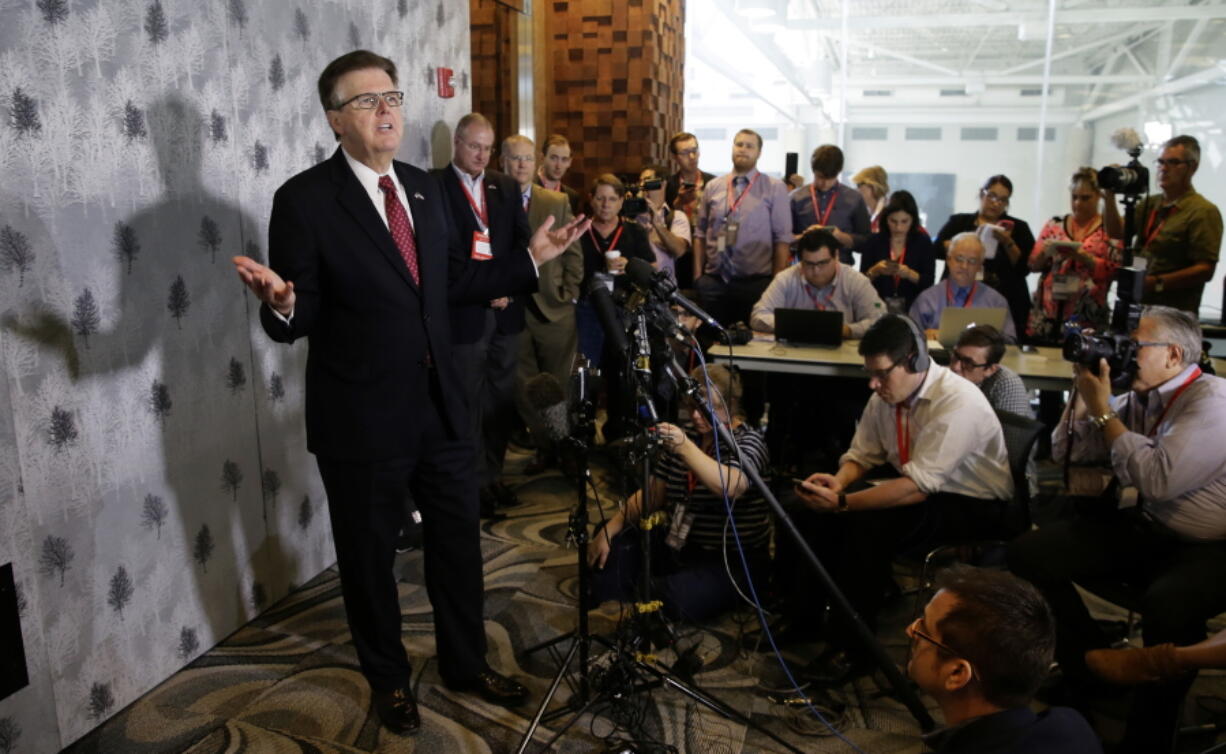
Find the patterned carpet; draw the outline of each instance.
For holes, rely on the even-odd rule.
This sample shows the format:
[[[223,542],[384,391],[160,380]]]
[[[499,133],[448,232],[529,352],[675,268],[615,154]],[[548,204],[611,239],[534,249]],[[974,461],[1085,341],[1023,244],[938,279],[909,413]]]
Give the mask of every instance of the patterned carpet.
[[[372,710],[369,690],[360,674],[345,619],[335,567],[327,570],[71,747],[73,752],[514,752],[555,673],[557,661],[548,651],[521,657],[521,650],[575,628],[576,550],[563,546],[574,488],[555,471],[538,477],[511,477],[523,502],[503,520],[484,523],[486,610],[490,665],[527,683],[534,697],[529,705],[511,712],[444,689],[437,671],[431,612],[421,578],[422,552],[409,552],[398,559],[404,643],[415,663],[414,685],[422,710],[423,730],[416,737],[402,738],[382,729]],[[770,701],[771,689],[785,684],[774,656],[741,651],[740,634],[756,620],[747,609],[711,625],[681,627],[679,645],[703,660],[695,683],[805,753],[856,750],[834,737],[808,713]],[[551,750],[566,752],[602,751],[611,741],[631,739],[628,727],[637,727],[639,741],[707,754],[786,751],[768,736],[720,716],[674,689],[658,688],[617,705],[606,705],[573,721]],[[863,752],[922,752],[917,724],[898,701],[877,694],[877,682],[867,677],[826,701],[846,705],[839,725],[847,739]],[[914,600],[906,597],[882,618],[882,639],[891,655],[903,663],[907,649],[901,628],[910,618]],[[596,457],[592,471],[604,505],[610,505],[614,463]],[[618,606],[608,605],[592,614],[592,631],[608,635],[617,627]],[[565,717],[540,729],[528,751],[540,752],[570,717]],[[1209,676],[1192,693],[1221,696],[1221,676]],[[796,668],[818,651],[813,645],[786,656]],[[513,452],[507,468],[522,469],[529,456]],[[566,700],[572,691],[563,683],[553,707]],[[668,666],[677,656],[665,650],[657,660]],[[596,667],[608,666],[595,649]]]

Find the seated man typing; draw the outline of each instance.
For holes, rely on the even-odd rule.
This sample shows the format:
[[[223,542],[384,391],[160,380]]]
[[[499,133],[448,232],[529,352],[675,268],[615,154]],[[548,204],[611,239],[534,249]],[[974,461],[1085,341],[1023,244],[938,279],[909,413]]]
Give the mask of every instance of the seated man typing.
[[[815,228],[805,232],[796,243],[801,262],[778,273],[752,309],[750,324],[753,329],[766,332],[774,332],[775,310],[782,308],[839,311],[844,314],[843,337],[859,339],[886,310],[884,303],[868,278],[853,267],[840,262],[838,255],[841,246],[829,228]]]
[[[917,296],[910,310],[910,316],[925,332],[928,339],[937,339],[942,313],[946,307],[983,308],[1004,308],[1007,314],[1003,331],[1007,342],[1015,344],[1017,336],[1013,319],[1009,312],[1008,302],[1002,294],[976,278],[984,266],[985,250],[982,242],[975,233],[965,232],[957,235],[951,240],[946,259],[949,274],[947,278],[922,292]]]
[[[1078,365],[1075,378],[1077,393],[1053,434],[1053,459],[1108,464],[1114,481],[1099,498],[1106,509],[1034,530],[1016,540],[1009,549],[1009,568],[1041,589],[1056,612],[1059,627],[1057,653],[1069,691],[1083,698],[1091,687],[1084,659],[1085,652],[1108,642],[1074,588],[1074,583],[1123,582],[1138,595],[1145,644],[1193,644],[1205,637],[1205,621],[1226,608],[1226,536],[1226,380],[1203,374],[1197,365],[1202,348],[1201,330],[1193,315],[1167,307],[1145,307],[1133,337],[1137,341],[1136,370],[1129,392],[1112,398],[1109,366],[1102,359],[1096,373]],[[1129,751],[1170,752],[1180,704],[1193,679],[1189,676],[1139,689],[1130,712],[1125,740]]]
[[[817,553],[833,566],[835,581],[869,627],[873,629],[891,573],[891,558],[905,538],[918,532],[931,541],[996,535],[1003,525],[1007,499],[1014,493],[1003,432],[986,398],[973,384],[929,360],[921,333],[913,323],[901,315],[885,315],[870,328],[859,345],[872,394],[836,475],[815,473],[796,487],[798,497],[812,511],[836,516],[798,517],[797,524],[807,529]],[[847,626],[835,625],[829,633],[831,648],[809,675],[817,681],[838,685],[869,668],[864,655],[849,651]],[[895,479],[857,491],[848,491],[871,470],[888,462],[900,475]]]

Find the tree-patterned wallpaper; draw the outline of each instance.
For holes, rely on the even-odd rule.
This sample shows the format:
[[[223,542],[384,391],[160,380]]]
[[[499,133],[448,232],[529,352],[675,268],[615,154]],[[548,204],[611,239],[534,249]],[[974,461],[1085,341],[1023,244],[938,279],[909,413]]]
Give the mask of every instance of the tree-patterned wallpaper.
[[[0,0],[0,363],[0,566],[12,561],[30,685],[0,701],[0,753],[54,751],[74,741],[334,561],[326,505],[312,457],[305,450],[302,377],[307,345],[283,347],[268,341],[228,259],[237,252],[263,259],[272,193],[286,178],[331,155],[336,146],[316,98],[316,75],[330,59],[358,46],[396,59],[407,96],[406,137],[400,158],[426,168],[449,160],[450,128],[468,109],[468,4],[446,0]],[[443,101],[435,93],[435,65],[456,70],[457,97]]]

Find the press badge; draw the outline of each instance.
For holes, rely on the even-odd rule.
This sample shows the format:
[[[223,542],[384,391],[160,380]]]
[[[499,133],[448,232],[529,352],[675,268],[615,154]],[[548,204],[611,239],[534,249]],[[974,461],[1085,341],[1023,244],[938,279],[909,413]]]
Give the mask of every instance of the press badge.
[[[684,547],[692,526],[695,517],[693,513],[687,513],[685,504],[681,503],[676,505],[672,515],[669,531],[666,538],[666,544],[674,550],[679,551]]]
[[[488,233],[480,231],[473,231],[473,237],[471,255],[472,259],[480,261],[487,261],[493,258],[491,243]]]
[[[719,239],[718,250],[722,252],[735,247],[739,230],[739,222],[735,221],[729,221],[725,226]]]
[[[1053,277],[1053,282],[1051,291],[1053,300],[1062,301],[1072,299],[1079,292],[1081,281],[1078,276],[1069,274],[1058,274]]]

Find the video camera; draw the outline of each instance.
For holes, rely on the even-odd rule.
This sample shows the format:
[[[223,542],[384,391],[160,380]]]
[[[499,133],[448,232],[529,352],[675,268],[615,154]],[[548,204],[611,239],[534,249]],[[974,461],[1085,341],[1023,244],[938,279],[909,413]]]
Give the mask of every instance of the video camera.
[[[1148,193],[1149,181],[1149,170],[1139,162],[1139,158],[1144,146],[1138,134],[1131,128],[1123,128],[1114,132],[1111,138],[1113,145],[1129,154],[1131,161],[1124,166],[1110,165],[1099,170],[1097,174],[1098,183],[1101,188],[1113,191],[1117,194],[1135,198]]]
[[[639,183],[633,183],[626,186],[627,197],[624,202],[620,215],[626,218],[634,218],[649,211],[648,203],[644,195],[646,192],[658,190],[664,185],[664,178],[653,178]]]

